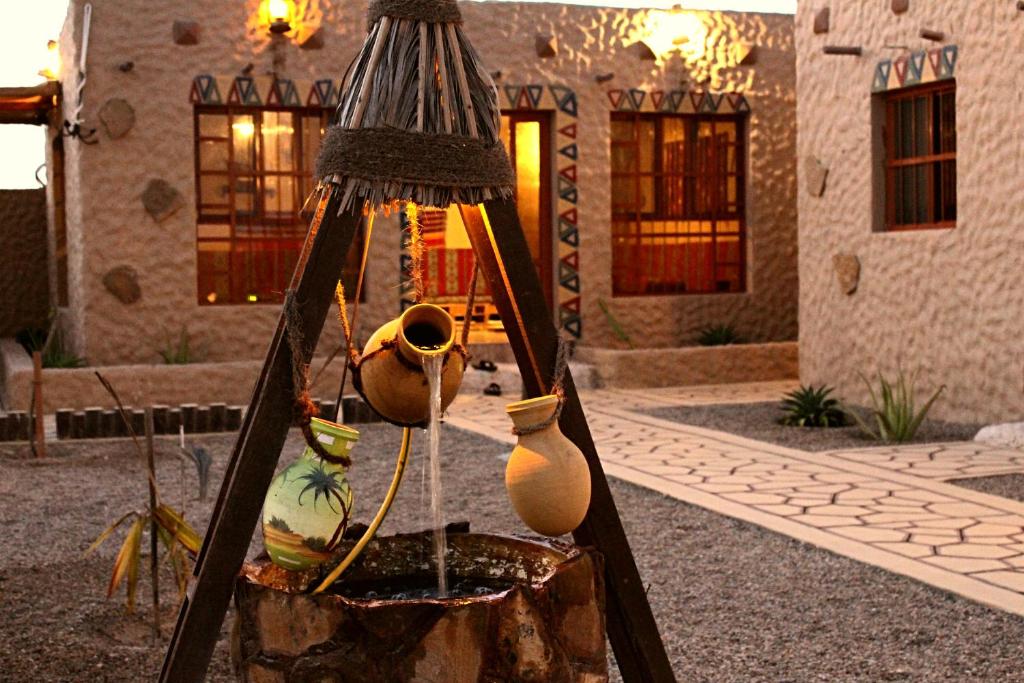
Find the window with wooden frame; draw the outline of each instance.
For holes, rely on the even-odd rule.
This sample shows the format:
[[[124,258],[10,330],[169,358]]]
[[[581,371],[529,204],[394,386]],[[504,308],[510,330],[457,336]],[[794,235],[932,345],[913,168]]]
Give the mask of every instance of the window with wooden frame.
[[[884,229],[892,231],[945,228],[955,228],[957,215],[956,176],[956,122],[955,81],[949,80],[921,86],[883,93],[885,111],[883,129],[885,187],[884,200]]]
[[[308,229],[308,220],[300,214],[306,198],[314,188],[313,171],[322,136],[326,129],[330,110],[313,108],[195,106],[198,297],[200,304],[280,303],[289,284]],[[360,249],[353,247],[344,271],[347,291],[354,291],[347,280],[353,280]]]
[[[745,291],[745,115],[689,115],[615,112],[611,119],[612,280],[614,296],[724,293]]]

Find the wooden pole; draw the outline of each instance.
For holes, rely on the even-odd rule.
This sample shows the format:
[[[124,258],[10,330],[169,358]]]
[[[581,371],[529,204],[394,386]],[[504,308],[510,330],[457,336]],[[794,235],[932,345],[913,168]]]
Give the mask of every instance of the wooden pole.
[[[159,640],[161,636],[158,553],[158,526],[155,515],[151,514],[150,519],[150,562],[154,631],[155,638]],[[154,420],[152,407],[146,407],[145,412],[144,425],[147,459],[149,499],[150,510],[154,511],[157,505],[156,478],[154,450]]]
[[[198,682],[204,679],[234,587],[235,580],[243,562],[291,422],[294,396],[292,384],[291,360],[284,315],[282,314],[238,437],[224,480],[163,665],[159,680],[163,682]],[[322,194],[292,281],[304,339],[309,341],[310,353],[322,330],[345,259],[362,219],[357,209],[339,215],[341,196],[332,186]]]
[[[627,683],[661,683],[675,680],[672,670],[578,397],[570,372],[566,371],[564,381],[565,403],[559,423],[562,432],[582,450],[589,464],[592,484],[591,504],[586,518],[573,535],[577,544],[594,547],[604,555],[607,592],[607,630],[623,680]],[[557,353],[558,336],[537,271],[519,221],[516,204],[513,200],[490,200],[481,207],[462,207],[462,213],[481,271],[485,275],[519,366],[527,396],[536,397],[550,393]]]
[[[33,390],[34,434],[34,441],[35,453],[38,458],[46,458],[45,421],[44,406],[42,388],[43,383],[42,374],[42,355],[40,351],[34,351],[32,355],[33,363]]]

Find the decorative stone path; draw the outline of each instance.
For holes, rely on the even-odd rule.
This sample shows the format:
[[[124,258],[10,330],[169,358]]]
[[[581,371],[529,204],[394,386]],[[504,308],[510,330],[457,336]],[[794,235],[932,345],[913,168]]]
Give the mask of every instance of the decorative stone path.
[[[581,396],[602,462],[607,474],[660,492],[676,499],[734,517],[1008,611],[1024,615],[1024,504],[949,484],[943,480],[1024,471],[1024,452],[972,443],[918,445],[811,453],[652,417],[636,411],[657,407],[775,400],[793,386],[788,382],[646,390],[591,390]],[[513,444],[503,398],[463,397],[452,406],[447,424]]]

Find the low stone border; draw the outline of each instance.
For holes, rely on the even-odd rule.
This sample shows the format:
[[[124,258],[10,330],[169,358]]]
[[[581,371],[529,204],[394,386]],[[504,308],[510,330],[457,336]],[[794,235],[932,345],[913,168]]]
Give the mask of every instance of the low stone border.
[[[27,441],[31,439],[32,425],[31,417],[28,413],[20,411],[16,411],[0,415],[0,442],[13,441]]]
[[[230,406],[220,403],[210,405],[184,404],[177,407],[153,406],[155,433],[159,435],[178,434],[182,427],[187,434],[227,432],[240,429],[245,409],[241,406]],[[128,437],[129,431],[117,410],[92,407],[84,410],[63,409],[56,411],[57,439],[76,439]],[[380,418],[358,397],[345,397],[345,422],[353,424],[380,422]],[[130,417],[132,431],[139,435],[144,433],[144,409],[125,408]],[[315,401],[322,414],[333,415],[336,407],[336,401]],[[24,437],[9,440],[27,440],[29,432],[29,422],[26,414]]]

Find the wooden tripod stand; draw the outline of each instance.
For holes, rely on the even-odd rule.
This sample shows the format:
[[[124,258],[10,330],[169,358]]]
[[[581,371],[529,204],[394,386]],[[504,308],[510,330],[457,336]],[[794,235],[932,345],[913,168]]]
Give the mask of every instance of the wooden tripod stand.
[[[161,682],[195,682],[203,680],[242,564],[291,423],[293,398],[290,350],[282,314],[233,452],[160,675]],[[592,479],[592,499],[587,517],[573,535],[577,544],[595,547],[605,558],[608,634],[625,682],[659,683],[675,680],[571,377],[567,371],[564,381],[565,405],[559,422],[563,433],[582,450],[588,461]],[[557,334],[512,200],[493,200],[481,206],[463,207],[462,213],[482,274],[486,277],[521,372],[528,396],[546,395],[551,385],[557,348]],[[340,194],[330,185],[321,196],[292,284],[309,355],[321,333],[345,257],[362,220],[358,212],[339,213]]]

